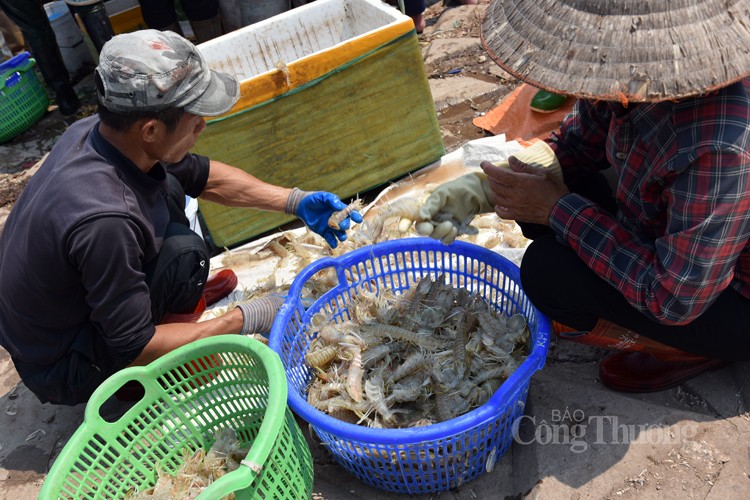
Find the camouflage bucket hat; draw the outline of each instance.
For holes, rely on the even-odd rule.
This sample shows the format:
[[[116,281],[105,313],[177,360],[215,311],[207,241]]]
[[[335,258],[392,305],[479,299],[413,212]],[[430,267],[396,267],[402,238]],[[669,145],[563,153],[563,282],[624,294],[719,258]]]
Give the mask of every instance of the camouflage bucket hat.
[[[100,61],[96,71],[100,79],[99,98],[100,104],[112,111],[129,111],[134,110],[157,111],[170,107],[182,108],[187,112],[202,116],[217,116],[229,111],[239,98],[240,94],[239,84],[234,76],[211,70],[198,49],[190,42],[174,32],[149,29],[115,36],[104,45],[99,57]]]

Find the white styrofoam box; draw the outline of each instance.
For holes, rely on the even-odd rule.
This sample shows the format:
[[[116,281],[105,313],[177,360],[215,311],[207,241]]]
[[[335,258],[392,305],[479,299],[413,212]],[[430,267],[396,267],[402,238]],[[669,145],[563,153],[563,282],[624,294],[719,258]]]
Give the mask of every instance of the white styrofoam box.
[[[317,0],[312,2],[214,39],[200,44],[200,49],[212,68],[233,74],[241,81],[276,69],[280,62],[287,63],[311,56],[342,43],[350,41],[392,23],[410,19],[397,9],[379,0]],[[232,51],[227,51],[227,43],[231,43]]]

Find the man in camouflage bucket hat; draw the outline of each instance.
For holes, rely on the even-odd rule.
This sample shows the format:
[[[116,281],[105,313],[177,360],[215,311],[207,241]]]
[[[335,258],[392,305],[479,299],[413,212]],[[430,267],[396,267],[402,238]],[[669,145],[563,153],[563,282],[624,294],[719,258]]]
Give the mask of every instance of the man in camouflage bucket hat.
[[[210,70],[195,46],[175,33],[146,30],[115,36],[103,47],[95,76],[100,105],[97,115],[75,122],[60,138],[11,211],[0,240],[0,343],[10,354],[23,382],[43,403],[76,404],[86,401],[104,378],[129,365],[143,365],[186,343],[219,334],[268,332],[282,299],[269,296],[242,304],[220,317],[195,324],[205,307],[227,295],[238,283],[231,270],[208,279],[210,255],[202,238],[190,230],[184,210],[186,194],[224,204],[293,213],[334,247],[346,238],[345,230],[363,218],[355,211],[336,232],[326,225],[330,215],[346,206],[334,193],[302,191],[268,184],[237,168],[188,152],[206,126],[203,116],[217,116],[230,110],[239,97],[239,85],[233,76]]]

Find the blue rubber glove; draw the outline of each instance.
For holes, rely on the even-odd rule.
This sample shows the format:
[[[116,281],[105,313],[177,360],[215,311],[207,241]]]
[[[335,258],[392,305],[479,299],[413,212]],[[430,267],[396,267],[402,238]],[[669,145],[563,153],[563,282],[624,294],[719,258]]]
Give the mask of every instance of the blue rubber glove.
[[[345,231],[350,227],[352,222],[361,223],[363,219],[359,212],[353,210],[339,225],[338,230],[329,227],[328,220],[333,213],[345,209],[347,205],[340,200],[335,194],[323,191],[311,192],[305,192],[294,188],[289,197],[286,212],[294,214],[302,220],[308,228],[323,237],[332,248],[336,248],[339,241],[345,241],[347,237]]]

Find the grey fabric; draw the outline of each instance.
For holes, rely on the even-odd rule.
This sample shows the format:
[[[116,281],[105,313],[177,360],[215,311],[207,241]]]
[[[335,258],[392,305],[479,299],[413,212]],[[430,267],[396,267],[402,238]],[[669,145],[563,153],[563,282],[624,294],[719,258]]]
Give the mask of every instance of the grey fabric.
[[[270,332],[273,322],[278,312],[279,308],[283,305],[284,301],[282,297],[272,295],[252,300],[248,302],[242,303],[237,306],[242,312],[243,316],[243,325],[241,334],[248,335],[255,333],[266,333]]]
[[[284,210],[285,214],[296,215],[299,204],[302,199],[303,198],[310,193],[306,191],[303,191],[296,187],[294,187],[291,192],[287,199]]]

